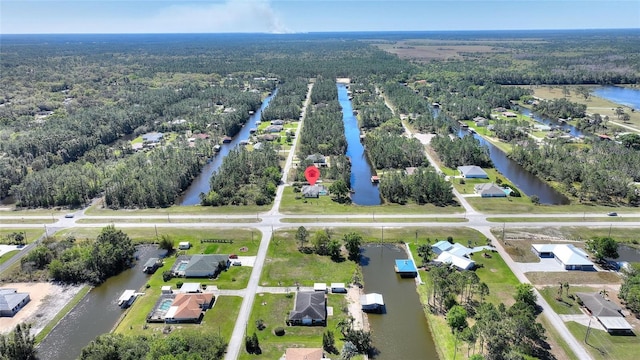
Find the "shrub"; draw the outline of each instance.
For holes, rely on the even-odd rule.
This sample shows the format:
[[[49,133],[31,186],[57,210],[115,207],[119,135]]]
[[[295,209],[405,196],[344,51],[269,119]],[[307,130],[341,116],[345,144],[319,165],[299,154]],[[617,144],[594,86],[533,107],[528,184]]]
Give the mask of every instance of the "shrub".
[[[274,334],[277,336],[284,336],[285,334],[285,329],[282,327],[278,327],[274,329]]]
[[[179,289],[182,287],[183,283],[182,281],[178,281],[176,284],[176,287]]]
[[[164,283],[172,279],[173,277],[173,275],[171,271],[164,271],[162,275]]]

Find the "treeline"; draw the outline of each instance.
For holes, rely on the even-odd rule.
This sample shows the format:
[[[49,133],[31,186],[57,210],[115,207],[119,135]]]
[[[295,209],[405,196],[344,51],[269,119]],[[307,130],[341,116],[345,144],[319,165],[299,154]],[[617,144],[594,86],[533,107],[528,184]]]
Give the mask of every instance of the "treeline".
[[[531,173],[544,179],[559,182],[570,195],[577,197],[581,201],[619,203],[625,202],[633,206],[638,205],[639,195],[632,183],[640,181],[640,152],[611,141],[602,141],[594,140],[590,147],[577,147],[559,142],[553,142],[547,145],[539,146],[532,143],[514,146],[509,156]]]
[[[266,142],[262,148],[249,151],[243,147],[233,150],[226,156],[217,172],[213,174],[210,180],[211,189],[207,194],[201,193],[202,205],[211,206],[234,205],[263,205],[270,204],[274,199],[281,176],[280,158],[275,148]]]
[[[571,102],[566,99],[560,98],[561,99],[547,100],[540,101],[533,106],[533,110],[542,115],[553,119],[564,118],[562,119],[575,118],[581,118],[585,116],[585,112],[588,107],[584,104],[580,104]]]
[[[198,175],[207,158],[214,154],[211,146],[203,144],[197,147],[188,147],[177,144],[158,148],[149,153],[138,153],[117,164],[110,169],[109,180],[105,183],[104,198],[106,207],[113,208],[162,207],[172,206],[179,194],[185,190]]]
[[[472,136],[467,136],[460,138],[457,137],[453,139],[448,136],[437,136],[433,138],[430,143],[445,165],[450,168],[455,169],[459,166],[472,165],[483,167],[493,167],[489,154],[488,148],[481,145],[479,141]]]
[[[509,142],[517,140],[527,139],[528,135],[525,129],[528,129],[530,125],[527,121],[522,120],[504,120],[498,119],[494,121],[492,130],[495,136],[504,141]]]
[[[379,186],[381,196],[387,201],[392,203],[405,204],[410,200],[418,204],[433,204],[437,206],[445,206],[453,204],[453,195],[450,183],[444,179],[444,177],[438,174],[432,168],[417,168],[412,175],[408,175],[403,171],[392,171],[384,174],[381,179]]]
[[[207,360],[214,360],[223,359],[227,346],[225,340],[220,336],[212,333],[192,332],[172,332],[168,337],[139,335],[133,336],[111,333],[100,335],[82,350],[79,360],[128,360],[132,359],[149,360],[161,359],[166,360],[198,359]]]
[[[287,120],[297,120],[301,113],[303,102],[305,99],[308,88],[308,79],[297,78],[295,79],[291,79],[279,84],[277,96],[274,97],[270,102],[268,107],[262,111],[261,118],[262,121],[269,121],[278,119]]]
[[[311,96],[313,105],[307,112],[303,127],[301,133],[300,142],[299,157],[303,159],[312,154],[319,153],[323,155],[342,155],[346,153],[347,143],[344,132],[345,130],[342,118],[342,111],[337,98],[337,88],[334,80],[330,80],[318,79],[315,84]],[[317,90],[320,94],[316,94]]]
[[[91,199],[104,193],[106,206],[113,208],[160,207],[171,206],[177,197],[191,182],[198,174],[207,157],[211,156],[213,151],[209,145],[199,143],[196,147],[189,147],[176,139],[176,144],[159,147],[149,152],[137,153],[113,163],[104,161],[108,155],[92,161],[78,161],[67,164],[57,165],[38,171],[30,172],[21,183],[12,187],[11,192],[18,206],[29,207],[78,206],[85,204]]]
[[[386,83],[382,86],[383,93],[391,102],[397,111],[402,114],[424,114],[431,111],[428,102],[421,97],[416,95],[415,92],[404,83],[400,83],[391,81]]]
[[[67,283],[79,283],[86,282],[96,285],[102,283],[108,278],[117,274],[131,267],[134,261],[135,248],[130,238],[123,232],[112,226],[104,227],[96,239],[78,242],[72,236],[60,241],[47,239],[27,255],[21,259],[21,271],[28,273],[39,270],[47,270],[51,279]]]
[[[630,264],[629,268],[625,270],[624,280],[619,293],[619,297],[624,300],[625,304],[636,316],[640,315],[640,265],[636,264]]]
[[[371,161],[377,169],[401,169],[407,167],[419,167],[428,165],[423,146],[418,139],[401,136],[378,130],[367,132],[365,139],[365,146]]]

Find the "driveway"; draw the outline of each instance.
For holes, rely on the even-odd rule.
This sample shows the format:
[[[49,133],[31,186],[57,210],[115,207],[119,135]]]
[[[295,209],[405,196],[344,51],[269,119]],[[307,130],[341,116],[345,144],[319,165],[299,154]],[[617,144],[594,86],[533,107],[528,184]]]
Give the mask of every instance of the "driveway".
[[[523,273],[530,272],[561,272],[568,271],[554,258],[541,258],[539,263],[523,263],[517,262],[515,263],[518,267]]]

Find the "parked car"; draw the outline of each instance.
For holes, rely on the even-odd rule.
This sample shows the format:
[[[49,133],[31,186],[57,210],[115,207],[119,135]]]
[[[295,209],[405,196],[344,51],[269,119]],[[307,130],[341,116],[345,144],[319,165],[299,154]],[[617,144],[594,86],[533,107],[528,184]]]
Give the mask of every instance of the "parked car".
[[[74,214],[72,213],[68,214],[67,215],[66,213],[65,218],[73,218],[74,216]]]
[[[238,259],[238,255],[234,254],[230,254],[232,255],[229,255],[229,259]]]
[[[231,264],[234,266],[241,266],[241,262],[239,261],[235,261]]]
[[[616,216],[619,215],[615,212],[610,212],[609,211],[608,216]]]

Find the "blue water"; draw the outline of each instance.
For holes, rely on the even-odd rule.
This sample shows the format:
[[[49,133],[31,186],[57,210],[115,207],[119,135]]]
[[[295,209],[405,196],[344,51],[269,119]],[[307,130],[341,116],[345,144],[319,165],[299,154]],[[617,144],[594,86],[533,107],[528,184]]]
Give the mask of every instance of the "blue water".
[[[342,108],[345,131],[345,136],[348,144],[346,154],[351,160],[351,188],[356,192],[351,195],[353,204],[369,206],[382,204],[377,184],[371,183],[372,170],[364,151],[364,147],[360,141],[360,130],[356,118],[353,114],[353,109],[348,96],[346,85],[342,84],[338,84],[338,99]]]
[[[245,125],[233,139],[230,143],[225,144],[221,144],[221,149],[213,159],[207,164],[203,168],[199,176],[195,178],[193,182],[181,197],[178,203],[182,206],[196,205],[201,203],[200,193],[208,193],[210,189],[210,179],[212,175],[221,165],[223,160],[229,153],[233,149],[238,146],[241,141],[249,139],[250,135],[250,129],[256,127],[256,121],[260,120],[262,111],[268,106],[271,100],[277,94],[277,88],[273,93],[264,100],[260,108],[251,116]]]
[[[161,304],[159,305],[158,309],[161,310],[166,311],[170,308],[172,303],[173,303],[173,299],[165,299],[167,300],[163,300]]]
[[[613,86],[606,86],[597,88],[592,92],[597,96],[609,100],[622,105],[628,106],[636,110],[636,111],[640,111],[640,89],[636,89]]]
[[[543,181],[529,172],[517,163],[508,157],[503,151],[486,140],[477,134],[473,134],[474,138],[478,139],[481,144],[489,149],[490,156],[495,168],[521,191],[528,196],[537,195],[541,204],[569,204],[569,200],[565,196],[548,185]],[[458,137],[470,135],[466,130],[458,130]]]

